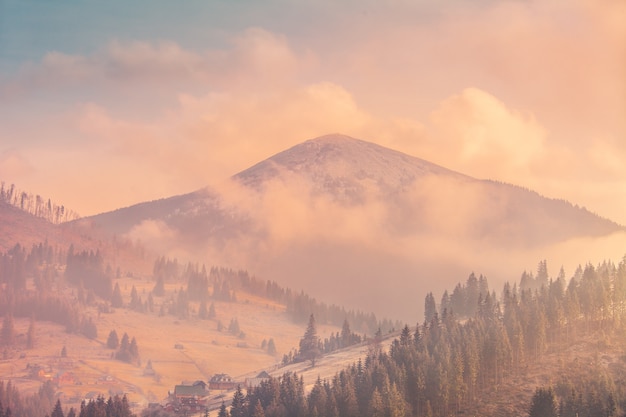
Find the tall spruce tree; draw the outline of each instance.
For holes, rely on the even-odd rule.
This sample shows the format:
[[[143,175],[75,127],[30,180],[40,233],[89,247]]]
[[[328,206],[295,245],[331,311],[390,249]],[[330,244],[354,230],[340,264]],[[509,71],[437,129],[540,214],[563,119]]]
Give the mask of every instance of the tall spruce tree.
[[[64,417],[64,415],[61,404],[59,399],[57,399],[57,401],[51,414],[51,417]]]
[[[115,308],[121,308],[123,305],[123,299],[121,294],[121,290],[118,282],[116,282],[111,298],[111,306]]]
[[[117,349],[119,345],[119,339],[117,334],[115,330],[111,330],[107,339],[107,347],[111,349]]]
[[[232,400],[230,413],[231,417],[247,417],[247,408],[246,399],[243,393],[240,385],[238,385],[236,390],[233,396],[233,400]]]
[[[315,366],[317,360],[321,355],[321,351],[319,345],[319,338],[317,334],[316,324],[314,315],[311,313],[305,333],[299,344],[299,356],[304,360],[308,360],[311,362],[311,366]]]
[[[436,304],[432,291],[428,293],[425,299],[425,309],[424,311],[425,319],[428,323],[429,322],[437,315],[437,311]]]

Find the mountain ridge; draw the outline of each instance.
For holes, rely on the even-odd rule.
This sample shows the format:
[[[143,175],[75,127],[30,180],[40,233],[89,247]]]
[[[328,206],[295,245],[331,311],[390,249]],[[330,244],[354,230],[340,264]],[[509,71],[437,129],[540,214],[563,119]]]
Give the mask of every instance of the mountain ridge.
[[[267,183],[291,177],[301,176],[309,182],[316,193],[331,194],[334,199],[349,203],[365,203],[368,192],[378,192],[387,197],[403,193],[420,177],[429,176],[445,177],[464,184],[482,184],[493,189],[490,193],[506,190],[509,194],[518,192],[532,197],[547,200],[566,209],[572,209],[583,215],[594,217],[594,222],[601,226],[601,234],[612,231],[624,230],[624,226],[563,199],[547,197],[528,188],[491,179],[478,179],[419,158],[370,142],[339,134],[330,134],[307,140],[275,154],[232,176],[231,180],[252,190],[262,192]],[[208,186],[191,192],[135,204],[80,219],[76,223],[94,220],[115,233],[125,233],[142,220],[151,219],[173,218],[185,212],[199,209],[197,202],[203,202],[203,209],[211,211],[210,215],[215,215],[221,210],[219,192]]]
[[[497,181],[476,179],[415,157],[368,142],[342,135],[327,135],[297,144],[233,175],[228,183],[150,202],[145,202],[78,220],[70,225],[89,233],[119,236],[140,242],[155,253],[197,262],[207,262],[247,270],[293,288],[300,288],[316,297],[352,308],[369,310],[378,305],[377,313],[390,317],[410,317],[415,299],[423,298],[424,282],[437,276],[438,291],[453,285],[470,271],[496,276],[496,283],[519,278],[509,275],[511,270],[524,270],[545,258],[566,266],[572,250],[601,252],[600,245],[589,245],[599,239],[623,238],[624,227],[563,200],[547,198],[534,191]],[[610,247],[621,247],[613,240]]]

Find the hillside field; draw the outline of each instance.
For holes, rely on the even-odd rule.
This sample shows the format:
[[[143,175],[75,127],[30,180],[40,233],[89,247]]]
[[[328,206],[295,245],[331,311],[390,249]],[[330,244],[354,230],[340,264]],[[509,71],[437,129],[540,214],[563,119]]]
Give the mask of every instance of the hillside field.
[[[134,406],[140,408],[151,402],[162,402],[177,383],[200,380],[207,381],[215,373],[227,373],[237,381],[263,370],[272,371],[281,362],[282,356],[297,346],[307,324],[294,324],[285,312],[285,306],[256,296],[238,292],[236,302],[214,302],[216,317],[210,320],[197,319],[197,303],[192,305],[191,318],[183,319],[170,315],[158,316],[159,305],[180,287],[180,283],[167,284],[165,297],[154,297],[155,313],[141,313],[122,308],[101,314],[93,307],[86,308],[86,314],[96,321],[99,336],[93,340],[81,335],[66,333],[64,326],[37,319],[35,326],[35,348],[25,349],[29,318],[15,318],[16,348],[4,349],[0,367],[0,374],[3,380],[12,382],[24,393],[34,392],[44,380],[62,376],[58,383],[57,393],[66,407],[79,406],[81,400],[100,394],[106,396],[125,393]],[[105,346],[110,330],[115,330],[121,340],[123,334],[136,338],[141,360],[141,365],[133,365],[111,358],[115,351]],[[130,298],[130,292],[133,285],[144,299],[154,286],[153,280],[133,278],[117,279],[126,303]],[[236,318],[245,337],[236,336],[227,332],[230,320]],[[318,325],[318,334],[323,339],[341,330],[332,326]],[[267,341],[274,338],[277,352],[273,357],[261,348],[263,340]],[[154,374],[145,371],[148,360],[152,365]],[[218,320],[225,326],[221,332],[217,330]],[[67,357],[60,356],[64,345],[67,352]],[[42,376],[36,377],[35,369],[41,369]],[[71,297],[73,293],[69,287],[65,291]]]

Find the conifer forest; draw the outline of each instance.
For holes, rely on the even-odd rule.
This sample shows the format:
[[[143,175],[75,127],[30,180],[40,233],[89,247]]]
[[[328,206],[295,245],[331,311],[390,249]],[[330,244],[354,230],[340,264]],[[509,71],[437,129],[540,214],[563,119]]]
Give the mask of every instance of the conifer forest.
[[[523,272],[519,282],[507,283],[498,291],[490,287],[486,277],[473,274],[437,299],[429,292],[423,301],[424,317],[412,325],[378,319],[369,315],[319,303],[305,294],[296,294],[271,282],[264,283],[244,272],[214,267],[210,269],[191,264],[181,268],[171,260],[160,258],[154,264],[154,292],[173,274],[188,284],[157,313],[150,297],[143,300],[133,288],[130,304],[119,304],[119,287],[112,288],[114,273],[99,253],[77,252],[71,247],[65,252],[41,243],[28,251],[18,245],[0,257],[3,281],[0,312],[4,317],[1,334],[3,346],[14,344],[13,317],[31,317],[31,325],[44,318],[65,325],[67,330],[95,338],[98,333],[95,319],[80,315],[80,304],[97,303],[103,311],[114,305],[148,314],[171,314],[183,319],[191,314],[189,306],[190,298],[204,305],[196,314],[209,315],[215,300],[235,301],[238,291],[246,291],[284,302],[293,321],[306,325],[299,346],[283,358],[283,364],[306,362],[314,369],[319,358],[335,350],[358,344],[367,345],[367,354],[328,379],[319,379],[308,389],[297,373],[289,372],[262,382],[259,386],[245,390],[240,385],[231,400],[213,412],[234,417],[288,417],[427,416],[484,415],[490,401],[499,390],[507,390],[536,363],[549,363],[558,370],[548,384],[536,386],[532,395],[525,397],[523,409],[530,417],[623,416],[626,410],[626,355],[608,369],[601,366],[603,357],[597,353],[591,362],[574,366],[565,363],[567,352],[583,343],[600,352],[607,346],[618,346],[626,341],[626,257],[618,265],[611,262],[581,266],[568,278],[562,268],[556,276],[550,276],[546,260],[539,262],[536,273]],[[85,402],[77,409],[64,410],[60,401],[55,402],[50,386],[46,384],[33,396],[21,395],[10,382],[0,384],[0,416],[86,416],[126,416],[131,414],[127,400],[121,397],[99,398]],[[141,342],[124,332],[120,344],[118,334],[112,329],[107,340],[108,347],[117,351],[113,356],[118,360],[139,364]],[[51,291],[59,271],[52,265],[65,264],[65,279],[78,290],[78,304],[68,302]],[[343,331],[323,340],[317,335],[316,322],[338,322]],[[25,289],[25,277],[34,277],[35,289]],[[167,415],[165,410],[144,410],[143,415]],[[382,344],[383,336],[397,332],[389,346]],[[228,331],[240,334],[239,324],[233,319]],[[498,410],[498,415],[517,415],[518,409]],[[362,335],[350,328],[365,329]]]

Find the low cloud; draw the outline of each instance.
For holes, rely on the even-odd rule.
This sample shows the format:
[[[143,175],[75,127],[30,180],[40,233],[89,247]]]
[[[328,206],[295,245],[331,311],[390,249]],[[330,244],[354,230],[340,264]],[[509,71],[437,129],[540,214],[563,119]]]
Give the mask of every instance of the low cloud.
[[[506,214],[512,209],[505,193],[493,188],[498,186],[474,182],[470,179],[426,176],[392,197],[386,196],[377,185],[368,186],[358,202],[347,202],[322,192],[306,177],[291,173],[265,183],[261,193],[230,180],[210,188],[219,195],[222,210],[248,220],[252,226],[245,233],[232,235],[218,244],[208,235],[205,241],[189,241],[185,235],[168,236],[169,245],[176,250],[169,255],[238,268],[244,268],[263,279],[271,279],[305,291],[323,300],[409,321],[421,320],[424,296],[431,291],[438,297],[473,272],[487,276],[493,290],[500,292],[505,281],[517,282],[523,271],[534,271],[539,261],[546,259],[554,277],[563,266],[568,279],[579,264],[596,264],[605,260],[620,261],[626,242],[626,233],[619,232],[603,237],[577,237],[562,239],[564,231],[558,227],[551,236],[553,224],[544,221],[546,233],[542,235],[524,234],[537,226],[523,224],[523,220]],[[543,212],[536,202],[531,202],[532,209]],[[520,207],[522,213],[531,209]]]
[[[182,259],[189,258],[190,254],[180,245],[183,241],[182,237],[178,231],[171,227],[161,220],[148,219],[132,227],[130,231],[126,233],[126,237],[147,247],[155,253],[160,254],[167,254],[173,258],[177,258],[182,255]]]

